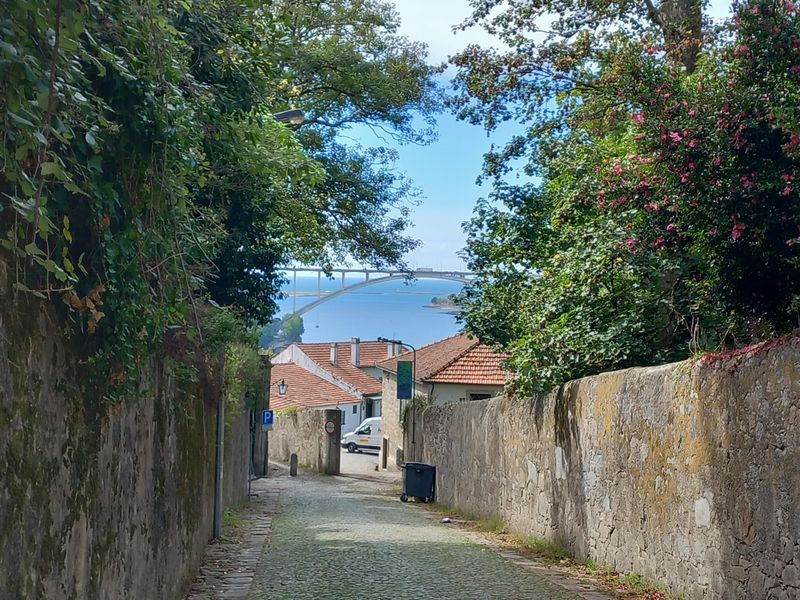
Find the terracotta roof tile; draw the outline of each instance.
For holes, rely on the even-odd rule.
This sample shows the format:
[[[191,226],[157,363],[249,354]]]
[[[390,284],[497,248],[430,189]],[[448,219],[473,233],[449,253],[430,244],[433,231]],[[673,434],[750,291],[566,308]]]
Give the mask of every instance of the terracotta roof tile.
[[[333,384],[320,378],[306,370],[292,363],[272,365],[271,380],[270,409],[279,410],[294,406],[301,408],[319,407],[358,402],[358,398]],[[277,392],[277,385],[282,379],[288,386],[286,395],[282,396]]]
[[[459,334],[419,348],[416,353],[416,370],[415,375],[417,380],[444,383],[461,383],[475,385],[503,385],[508,374],[499,365],[507,356],[496,352],[491,348],[464,334]],[[381,362],[377,366],[395,374],[398,360],[412,360],[413,353],[409,351]]]
[[[480,344],[471,348],[467,352],[433,375],[427,381],[438,383],[455,383],[475,385],[490,385],[503,386],[510,373],[501,368],[501,363],[506,359],[508,355],[497,353],[486,345]]]
[[[351,361],[351,342],[337,342],[337,365],[332,364],[330,360],[330,354],[332,342],[326,343],[302,343],[296,344],[310,359],[339,379],[351,385],[363,394],[368,395],[380,394],[382,390],[382,383],[358,367],[353,365]],[[386,357],[388,353],[388,344],[384,342],[370,341],[361,341],[361,358],[360,367],[374,366],[378,360]]]

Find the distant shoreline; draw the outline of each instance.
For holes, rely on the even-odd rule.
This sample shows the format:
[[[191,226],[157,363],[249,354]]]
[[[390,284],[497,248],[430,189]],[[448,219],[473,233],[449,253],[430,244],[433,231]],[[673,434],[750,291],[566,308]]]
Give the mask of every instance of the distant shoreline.
[[[435,309],[448,314],[456,315],[462,312],[462,308],[455,304],[451,303],[443,303],[437,304],[433,303],[429,303],[422,306],[425,308]]]

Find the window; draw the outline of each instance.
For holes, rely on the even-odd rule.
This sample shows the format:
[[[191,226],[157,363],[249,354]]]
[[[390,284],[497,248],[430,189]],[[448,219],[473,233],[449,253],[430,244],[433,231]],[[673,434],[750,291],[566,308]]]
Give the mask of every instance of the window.
[[[468,395],[470,401],[480,400],[484,400],[488,399],[492,397],[492,393],[480,392],[475,393],[469,393]]]
[[[341,416],[341,425],[344,426],[346,422],[346,412],[342,410],[340,410]]]
[[[358,412],[358,405],[353,405],[352,409],[352,413],[355,414],[359,413]]]
[[[366,425],[355,432],[356,434],[369,435],[371,434],[371,429],[370,425]]]

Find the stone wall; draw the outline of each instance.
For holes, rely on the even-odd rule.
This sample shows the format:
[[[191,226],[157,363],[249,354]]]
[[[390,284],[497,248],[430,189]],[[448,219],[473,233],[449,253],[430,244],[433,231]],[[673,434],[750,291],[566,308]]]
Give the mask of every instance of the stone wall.
[[[65,322],[51,305],[26,295],[13,297],[3,264],[0,260],[0,549],[0,599],[99,599],[182,598],[196,572],[212,529],[216,398],[206,396],[195,384],[177,382],[157,359],[150,362],[141,378],[141,396],[112,405],[92,398],[83,389],[88,367],[82,360],[78,340],[64,338]],[[232,506],[247,498],[246,452],[242,458],[242,441],[247,444],[248,417],[245,410],[231,419],[226,434],[225,505]]]
[[[795,599],[800,595],[800,346],[796,339],[780,345],[767,344],[734,358],[614,372],[570,382],[548,396],[525,400],[496,399],[430,408],[421,419],[422,459],[437,466],[437,501],[479,515],[501,517],[514,531],[563,542],[576,556],[664,582],[688,598],[731,599]]]
[[[327,462],[327,453],[328,436],[324,430],[325,420],[325,411],[310,409],[276,415],[273,428],[269,433],[269,446],[270,460],[288,463],[290,455],[294,453],[298,455],[298,462],[300,466],[319,472],[324,472]]]

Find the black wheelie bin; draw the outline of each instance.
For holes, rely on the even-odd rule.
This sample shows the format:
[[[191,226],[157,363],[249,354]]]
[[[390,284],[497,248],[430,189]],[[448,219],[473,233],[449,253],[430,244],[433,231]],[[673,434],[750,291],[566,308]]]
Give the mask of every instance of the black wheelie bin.
[[[399,499],[403,502],[407,502],[409,498],[416,498],[424,502],[429,502],[433,501],[435,494],[436,466],[427,464],[415,462],[406,462],[403,466],[403,492]]]

